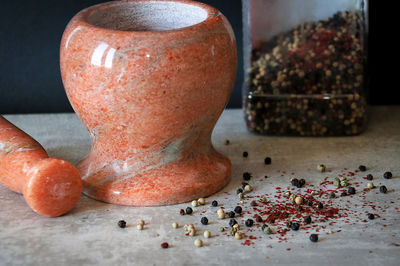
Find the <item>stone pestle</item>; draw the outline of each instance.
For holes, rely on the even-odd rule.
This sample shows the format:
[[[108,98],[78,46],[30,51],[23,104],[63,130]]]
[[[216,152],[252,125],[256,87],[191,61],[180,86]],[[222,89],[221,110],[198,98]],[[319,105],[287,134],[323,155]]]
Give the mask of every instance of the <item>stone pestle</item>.
[[[50,158],[42,146],[35,140],[0,115],[0,184],[17,193],[22,193],[28,205],[37,213],[43,216],[52,217],[63,215],[72,209],[76,204],[80,197],[82,189],[82,183],[80,173],[72,164],[60,159]]]

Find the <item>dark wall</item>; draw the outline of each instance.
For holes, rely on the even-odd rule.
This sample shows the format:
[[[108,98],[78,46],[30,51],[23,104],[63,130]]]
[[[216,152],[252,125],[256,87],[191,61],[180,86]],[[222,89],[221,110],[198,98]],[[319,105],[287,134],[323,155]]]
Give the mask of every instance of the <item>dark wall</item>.
[[[68,112],[72,110],[62,86],[59,68],[59,45],[63,31],[68,22],[77,12],[86,7],[106,1],[92,0],[22,0],[18,1],[12,0],[2,0],[0,11],[0,113],[29,113]],[[370,33],[371,37],[370,48],[370,57],[372,64],[370,64],[371,87],[370,100],[371,104],[400,104],[400,99],[395,97],[395,92],[392,88],[390,78],[378,75],[378,70],[382,68],[382,54],[389,52],[380,49],[380,42],[376,41],[383,34],[378,31],[376,24],[378,20],[376,6],[370,6]],[[201,1],[215,6],[225,14],[233,26],[236,35],[238,47],[238,73],[235,88],[228,107],[241,107],[241,86],[243,78],[242,59],[242,36],[241,5],[240,0],[203,0]]]

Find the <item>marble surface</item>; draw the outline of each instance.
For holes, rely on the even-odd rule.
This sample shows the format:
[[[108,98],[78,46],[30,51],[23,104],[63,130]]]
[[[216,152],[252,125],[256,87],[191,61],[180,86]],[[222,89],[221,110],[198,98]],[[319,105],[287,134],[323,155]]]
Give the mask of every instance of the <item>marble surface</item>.
[[[0,187],[0,265],[238,265],[278,265],[400,265],[400,106],[394,107],[372,107],[368,130],[359,136],[322,138],[270,137],[253,135],[246,130],[242,110],[225,110],[213,134],[213,142],[217,150],[229,157],[233,165],[231,182],[220,192],[206,199],[207,205],[195,208],[192,215],[179,216],[179,209],[191,205],[187,203],[172,206],[154,207],[130,207],[107,204],[82,196],[77,206],[67,215],[56,218],[41,217],[30,210],[20,195]],[[367,165],[368,170],[365,174],[357,173],[349,179],[350,183],[359,185],[356,196],[335,199],[334,204],[350,210],[348,217],[336,219],[330,224],[315,221],[318,227],[308,230],[291,231],[286,234],[287,241],[280,242],[277,235],[266,236],[257,228],[251,232],[244,225],[241,229],[248,237],[238,241],[219,232],[217,228],[228,225],[228,220],[217,220],[216,208],[210,207],[210,202],[215,199],[229,211],[240,201],[235,192],[242,182],[242,172],[249,171],[253,176],[250,182],[254,190],[246,196],[242,205],[244,210],[250,209],[249,204],[253,196],[269,194],[272,199],[278,185],[284,191],[289,185],[289,179],[293,176],[305,178],[307,182],[306,186],[298,190],[303,192],[310,188],[318,189],[325,176],[331,180],[346,169],[350,172],[361,164]],[[88,152],[90,141],[87,132],[74,114],[10,115],[4,116],[38,140],[46,149],[51,157],[56,157],[75,163]],[[369,173],[373,174],[375,185],[387,185],[388,194],[381,194],[377,190],[361,192],[366,183],[362,176]],[[184,228],[173,229],[171,225],[175,221],[181,224],[194,224],[198,232],[196,237],[184,236]],[[313,243],[308,240],[309,233],[319,229],[319,243]],[[324,163],[329,171],[321,175],[316,169],[316,164]],[[198,249],[192,244],[196,238],[202,239],[206,245]],[[141,218],[147,223],[142,231],[136,230],[136,224]],[[374,220],[363,219],[365,214],[372,211],[379,216]],[[116,224],[121,219],[127,220],[128,227],[124,229],[118,228]],[[381,178],[384,171],[391,171],[394,177],[389,180]],[[362,208],[363,202],[372,202],[378,207],[373,211],[369,206]],[[200,217],[206,215],[210,222],[207,226],[201,225]],[[203,233],[206,228],[215,236],[205,240]],[[264,156],[272,157],[272,165],[264,165]],[[171,247],[163,250],[159,244],[166,241]],[[249,216],[246,212],[238,221],[242,223]],[[242,151],[249,151],[249,158],[242,158]],[[251,246],[242,245],[247,240],[251,240]],[[224,145],[224,139],[230,139],[230,145]],[[250,235],[258,239],[249,239]]]

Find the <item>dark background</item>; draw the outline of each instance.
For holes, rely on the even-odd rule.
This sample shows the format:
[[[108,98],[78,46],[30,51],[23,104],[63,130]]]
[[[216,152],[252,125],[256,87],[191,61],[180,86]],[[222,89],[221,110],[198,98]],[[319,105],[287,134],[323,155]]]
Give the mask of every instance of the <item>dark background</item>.
[[[19,0],[2,0],[0,8],[0,113],[37,113],[68,112],[72,111],[62,85],[59,67],[59,46],[63,31],[70,19],[83,8],[106,1],[90,0]],[[396,16],[391,16],[385,7],[386,16],[384,25],[380,25],[378,15],[380,7],[374,2],[370,1],[369,12],[369,69],[370,85],[369,100],[370,104],[400,104],[400,97],[396,98],[394,78],[398,76],[396,63],[391,67],[385,63],[387,58],[392,58],[398,49],[390,50],[394,37],[388,36],[386,28],[390,26],[391,22]],[[200,0],[217,8],[230,20],[236,34],[238,49],[238,73],[234,91],[228,105],[229,109],[241,107],[241,87],[243,80],[242,55],[242,33],[241,4],[240,0]]]

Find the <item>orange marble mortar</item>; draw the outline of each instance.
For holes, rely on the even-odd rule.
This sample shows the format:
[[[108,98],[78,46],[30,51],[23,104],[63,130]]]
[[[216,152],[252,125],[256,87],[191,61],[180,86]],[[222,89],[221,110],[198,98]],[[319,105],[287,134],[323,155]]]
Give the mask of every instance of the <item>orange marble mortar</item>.
[[[235,79],[237,58],[235,38],[228,20],[215,8],[194,1],[178,0],[129,1],[110,2],[94,6],[81,11],[69,23],[63,35],[60,52],[62,79],[69,99],[75,111],[89,131],[92,141],[91,151],[77,166],[83,177],[84,193],[93,198],[103,201],[117,204],[143,206],[180,203],[207,196],[220,190],[229,180],[231,172],[230,160],[212,148],[211,133],[229,98]]]

